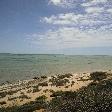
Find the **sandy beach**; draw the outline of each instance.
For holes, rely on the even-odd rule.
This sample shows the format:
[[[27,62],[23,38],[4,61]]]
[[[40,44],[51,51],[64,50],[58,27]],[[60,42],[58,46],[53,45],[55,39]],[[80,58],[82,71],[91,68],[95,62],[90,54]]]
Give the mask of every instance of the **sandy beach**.
[[[92,82],[93,81],[88,79],[90,79],[90,73],[73,73],[75,74],[68,73],[68,74],[52,76],[46,77],[48,76],[34,77],[33,79],[20,81],[17,82],[12,84],[5,84],[0,86],[0,108],[5,107],[19,106],[27,103],[33,101],[35,101],[36,98],[43,95],[46,96],[46,100],[48,101],[52,100],[52,98],[51,96],[53,92],[60,91],[76,91],[84,86],[86,86]],[[38,110],[38,112],[40,112],[43,110]]]
[[[11,84],[7,84],[0,86],[0,91],[1,99],[0,97],[1,101],[0,99],[1,102],[4,101],[7,103],[3,105],[0,105],[0,107],[7,107],[11,106],[9,107],[16,105],[21,105],[31,101],[33,101],[38,97],[44,95],[46,96],[48,101],[49,101],[53,98],[49,96],[51,95],[53,91],[75,91],[83,86],[87,86],[91,81],[87,79],[89,79],[89,74],[91,73],[82,73],[78,74],[74,73],[76,74],[68,74],[68,76],[61,79],[65,79],[68,81],[64,82],[64,86],[63,84],[57,85],[58,86],[51,84],[53,83],[49,81],[55,77],[56,78],[59,76],[42,77],[39,78],[35,77],[34,78],[34,79],[27,80],[21,81],[16,82],[18,83]],[[1,94],[3,93],[4,95]],[[38,86],[39,85],[41,86]]]

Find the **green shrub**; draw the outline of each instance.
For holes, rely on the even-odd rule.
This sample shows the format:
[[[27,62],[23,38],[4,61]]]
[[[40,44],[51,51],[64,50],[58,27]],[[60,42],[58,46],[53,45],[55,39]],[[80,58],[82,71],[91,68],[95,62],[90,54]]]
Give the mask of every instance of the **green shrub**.
[[[38,102],[45,102],[45,101],[47,97],[45,95],[41,95],[43,96],[40,96],[35,99],[37,103]]]
[[[21,90],[19,89],[17,90],[12,90],[8,91],[0,92],[0,98],[6,97],[6,95],[13,95],[13,94],[18,92],[19,91]]]
[[[33,93],[41,91],[40,90],[38,85],[37,85],[35,86],[33,86]]]
[[[62,79],[67,78],[71,78],[69,77],[74,76],[70,73],[62,75],[60,75],[57,76],[57,78]]]
[[[46,76],[41,76],[42,79],[46,79],[48,77]]]
[[[112,110],[112,80],[103,80],[98,83],[93,82],[88,85],[87,87],[83,87],[76,92],[65,92],[59,91],[52,94],[51,97],[54,97],[49,104],[48,108],[48,112],[111,112]]]
[[[41,87],[45,86],[48,86],[48,82],[41,82],[43,83],[39,83],[38,86],[43,86]]]
[[[100,81],[107,78],[107,73],[105,72],[94,72],[90,74],[90,79],[96,81]]]
[[[65,86],[67,84],[65,83],[70,83],[68,79],[61,79],[54,77],[50,79],[49,78],[49,82],[52,82],[52,85],[55,86]]]
[[[75,92],[71,91],[55,91],[57,92],[53,92],[53,94],[49,97],[59,97],[63,98],[61,97],[65,98],[65,97],[69,99],[69,98],[73,98],[76,97],[76,92],[74,91]]]
[[[24,104],[20,106],[16,106],[4,108],[0,108],[0,112],[35,112],[33,111],[38,110],[46,108],[46,102],[45,101],[46,97],[44,96],[39,96],[41,97],[37,97],[35,101],[32,101],[28,103]]]

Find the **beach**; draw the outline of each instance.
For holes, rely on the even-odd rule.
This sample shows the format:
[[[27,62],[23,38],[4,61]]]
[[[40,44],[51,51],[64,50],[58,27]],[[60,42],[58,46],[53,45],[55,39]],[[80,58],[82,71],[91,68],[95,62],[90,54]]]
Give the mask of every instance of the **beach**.
[[[112,0],[0,0],[0,112],[112,112]]]
[[[45,76],[35,77],[32,79],[20,81],[18,81],[15,83],[9,84],[5,84],[0,86],[0,108],[4,108],[16,106],[20,106],[28,103],[32,101],[36,101],[34,100],[39,97],[44,96],[46,97],[46,101],[51,101],[53,97],[52,96],[53,92],[62,91],[76,91],[80,89],[81,88],[86,86],[92,82],[94,81],[92,80],[90,80],[90,73],[88,72],[86,73],[75,73],[73,74],[69,73],[60,75],[50,76]],[[40,112],[43,110],[41,109],[36,112]],[[108,73],[111,73],[111,71],[108,71]]]
[[[20,55],[14,54],[0,54],[0,85],[0,112],[23,112],[24,108],[26,112],[57,112],[51,110],[44,111],[50,106],[47,106],[51,104],[52,109],[52,102],[54,103],[54,99],[56,98],[56,102],[57,102],[57,94],[59,94],[58,98],[61,98],[60,94],[65,94],[70,95],[71,93],[74,97],[74,92],[78,92],[76,93],[79,94],[78,91],[82,90],[82,89],[87,87],[88,88],[91,84],[95,82],[92,78],[91,80],[91,74],[95,72],[96,76],[97,77],[100,73],[101,75],[100,77],[106,73],[106,74],[110,74],[109,77],[110,79],[112,76],[112,56],[84,56],[62,55],[32,55],[18,54]],[[53,105],[57,105],[60,103],[53,104]],[[64,102],[62,98],[62,103]]]
[[[85,86],[91,82],[92,81],[86,80],[88,81],[81,81],[81,78],[85,79],[85,80],[89,78],[89,73],[86,73],[82,74],[74,74],[68,78],[64,78],[62,79],[67,79],[68,82],[65,82],[64,86],[63,84],[58,86],[54,85],[56,84],[52,85],[52,84],[53,83],[48,80],[52,79],[52,75],[51,77],[48,77],[44,79],[45,78],[40,78],[40,79],[36,77],[33,79],[21,81],[16,82],[18,83],[12,84],[6,84],[0,87],[0,91],[6,93],[4,92],[9,92],[11,93],[5,96],[7,97],[4,97],[0,100],[2,101],[6,101],[7,103],[3,106],[23,105],[22,104],[32,101],[34,101],[36,97],[43,95],[45,95],[46,96],[48,101],[51,100],[50,96],[52,93],[52,91],[75,91],[83,86]],[[22,96],[26,95],[27,97],[22,99],[25,99],[22,101],[21,102],[22,98],[18,98],[21,96],[24,95]],[[43,83],[43,85],[40,85],[38,89],[38,85],[41,83]],[[37,89],[37,91],[34,91],[34,89]],[[57,76],[53,76],[54,77],[58,78],[57,77]],[[10,95],[11,94],[13,95]]]

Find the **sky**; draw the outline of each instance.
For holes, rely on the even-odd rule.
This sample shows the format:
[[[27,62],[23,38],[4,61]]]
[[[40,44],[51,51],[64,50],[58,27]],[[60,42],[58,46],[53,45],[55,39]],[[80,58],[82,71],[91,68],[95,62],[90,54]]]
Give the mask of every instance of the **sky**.
[[[112,0],[0,0],[0,53],[19,53],[48,54],[77,54],[75,55],[84,54],[96,55],[94,54],[103,55],[112,55]]]

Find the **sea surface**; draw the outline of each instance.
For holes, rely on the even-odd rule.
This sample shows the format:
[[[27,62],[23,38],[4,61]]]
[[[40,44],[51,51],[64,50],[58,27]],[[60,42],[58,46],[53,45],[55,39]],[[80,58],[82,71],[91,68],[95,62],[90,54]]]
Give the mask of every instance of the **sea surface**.
[[[78,55],[70,55],[50,54],[51,55],[46,54],[42,55],[43,54],[0,54],[0,84],[8,82],[12,82],[20,80],[28,79],[32,78],[36,76],[46,75],[48,76],[58,74],[66,73],[85,72],[97,71],[104,70],[112,70],[112,56],[100,55],[96,55],[90,56],[86,55],[82,56]]]

